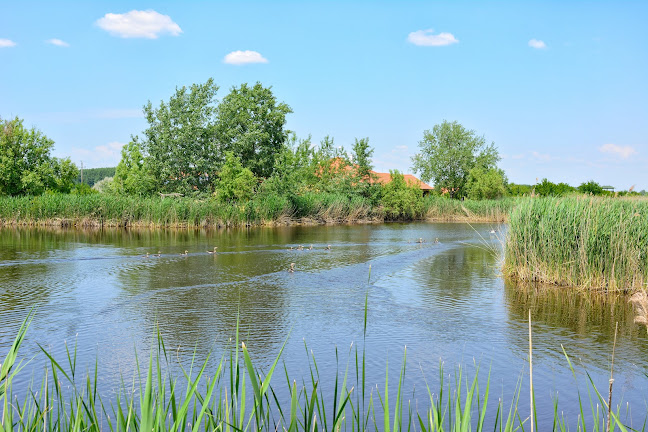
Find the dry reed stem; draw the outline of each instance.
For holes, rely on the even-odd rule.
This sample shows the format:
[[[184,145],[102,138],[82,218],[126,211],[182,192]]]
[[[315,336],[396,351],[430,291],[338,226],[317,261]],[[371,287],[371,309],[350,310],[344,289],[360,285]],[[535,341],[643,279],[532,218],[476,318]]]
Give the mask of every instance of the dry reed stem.
[[[642,290],[637,292],[631,296],[629,302],[633,304],[635,308],[636,315],[634,321],[635,323],[640,324],[646,326],[648,332],[648,295],[645,290]]]

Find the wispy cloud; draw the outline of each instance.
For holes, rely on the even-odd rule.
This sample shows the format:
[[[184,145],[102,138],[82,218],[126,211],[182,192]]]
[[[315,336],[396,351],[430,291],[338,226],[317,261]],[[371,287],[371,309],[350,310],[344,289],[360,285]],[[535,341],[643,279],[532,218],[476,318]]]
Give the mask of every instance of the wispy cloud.
[[[9,39],[0,39],[0,48],[4,48],[13,47],[17,45],[15,42]]]
[[[79,160],[83,160],[85,166],[116,166],[121,159],[121,150],[125,143],[115,141],[102,145],[95,146],[93,149],[77,148],[72,148],[72,154],[73,158]]]
[[[548,47],[547,46],[544,41],[536,39],[530,39],[527,45],[535,49],[545,49]]]
[[[629,146],[621,146],[609,143],[599,147],[599,151],[602,153],[612,154],[622,158],[622,159],[626,159],[633,155],[639,153],[633,147]]]
[[[153,10],[140,11],[133,10],[123,14],[108,13],[103,17],[96,21],[96,25],[110,33],[111,35],[126,38],[139,38],[156,39],[162,34],[169,34],[173,36],[179,36],[182,32],[180,26],[176,23],[167,15],[163,15]]]
[[[453,34],[445,32],[434,34],[434,29],[429,29],[425,30],[420,30],[409,33],[407,40],[411,43],[418,46],[446,46],[459,42]]]
[[[259,53],[255,51],[245,50],[247,51],[239,51],[234,51],[228,54],[224,58],[224,63],[229,64],[238,65],[258,63],[268,63],[268,60]]]
[[[70,45],[66,42],[60,39],[54,38],[44,41],[46,42],[46,43],[57,46],[62,47],[69,47]]]
[[[534,159],[545,162],[558,159],[558,158],[546,153],[540,153],[536,151],[532,151],[531,154]]]

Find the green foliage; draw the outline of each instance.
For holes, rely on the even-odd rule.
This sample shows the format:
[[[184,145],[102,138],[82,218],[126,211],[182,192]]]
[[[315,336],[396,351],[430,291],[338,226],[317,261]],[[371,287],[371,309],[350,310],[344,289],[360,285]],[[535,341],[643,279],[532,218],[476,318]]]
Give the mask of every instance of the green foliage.
[[[506,178],[502,170],[493,168],[487,170],[479,165],[470,170],[466,184],[465,191],[467,197],[471,199],[494,199],[501,198],[506,192]]]
[[[216,190],[215,194],[221,202],[230,202],[243,203],[250,200],[253,197],[257,180],[253,173],[247,168],[243,167],[240,159],[231,152],[226,152],[225,162],[219,175],[219,179],[216,183]]]
[[[542,196],[553,196],[557,197],[564,196],[577,190],[566,183],[561,183],[555,184],[551,182],[544,178],[539,184],[535,185],[534,189],[536,194]]]
[[[28,129],[23,126],[23,121],[17,117],[13,120],[0,120],[0,195],[38,195],[48,190],[56,192],[69,192],[73,184],[73,180],[78,174],[78,170],[69,158],[63,159],[54,158],[49,155],[55,143],[34,127]]]
[[[116,171],[116,167],[107,167],[103,168],[93,168],[83,169],[83,183],[88,185],[92,187],[98,182],[103,179],[107,177],[113,177]],[[75,183],[81,183],[81,172],[78,177],[75,179]]]
[[[356,166],[358,175],[360,179],[364,179],[368,178],[372,169],[371,158],[375,150],[369,146],[369,138],[365,138],[359,139],[355,138],[354,144],[352,148],[353,156],[353,162]]]
[[[533,188],[531,185],[509,183],[507,186],[508,190],[508,194],[512,196],[521,196],[530,195]]]
[[[581,288],[589,290],[628,291],[642,287],[648,280],[648,202],[642,199],[617,199],[578,196],[563,198],[541,198],[521,200],[511,213],[505,254],[507,274],[523,280],[544,282]]]
[[[415,219],[421,214],[423,209],[422,198],[422,192],[418,185],[411,185],[406,182],[403,175],[397,170],[390,171],[391,181],[382,187],[382,201],[387,219]]]
[[[114,190],[114,177],[107,177],[100,180],[93,185],[91,189],[95,190],[100,193],[116,193]]]
[[[149,164],[152,160],[144,157],[142,150],[142,145],[136,140],[134,140],[123,147],[121,151],[122,158],[116,169],[116,172],[110,187],[106,192],[110,192],[129,195],[149,195],[154,192],[156,186],[156,180],[152,174]]]
[[[149,126],[144,132],[144,138],[140,151],[145,158],[155,181],[155,190],[186,193],[196,190],[210,192],[213,180],[222,160],[215,141],[214,128],[216,116],[216,108],[214,101],[218,87],[210,77],[204,84],[194,84],[189,87],[176,88],[175,94],[170,98],[168,103],[160,102],[159,108],[153,108],[150,101],[143,108]],[[137,136],[132,143],[138,143]],[[116,181],[121,175],[116,173]]]
[[[87,195],[96,194],[100,192],[98,190],[91,187],[87,184],[83,183],[76,183],[72,188],[70,192],[70,194],[75,195]]]
[[[436,189],[448,189],[454,197],[462,196],[463,192],[470,170],[477,166],[481,167],[487,170],[495,168],[500,158],[494,143],[487,144],[484,137],[478,137],[474,131],[466,129],[457,122],[448,122],[444,120],[441,124],[435,125],[432,130],[426,130],[422,139],[419,143],[419,153],[412,158],[414,172],[420,173],[421,180],[427,182],[432,180]]]
[[[230,93],[224,97],[218,108],[218,118],[214,127],[215,136],[219,146],[220,154],[230,151],[240,158],[243,165],[259,177],[268,178],[272,174],[275,164],[275,157],[282,149],[288,137],[288,132],[284,129],[286,121],[286,115],[293,112],[287,104],[277,101],[270,88],[266,88],[257,82],[253,87],[243,84],[238,88],[233,87]]]
[[[579,192],[594,195],[603,195],[605,192],[603,188],[596,182],[592,180],[588,181],[590,182],[583,183],[577,188]]]

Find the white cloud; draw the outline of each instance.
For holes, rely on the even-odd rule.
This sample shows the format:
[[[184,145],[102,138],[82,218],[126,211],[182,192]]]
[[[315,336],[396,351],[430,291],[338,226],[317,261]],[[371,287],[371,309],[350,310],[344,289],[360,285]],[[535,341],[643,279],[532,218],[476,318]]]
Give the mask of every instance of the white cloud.
[[[534,158],[540,161],[549,161],[554,160],[559,158],[554,157],[549,154],[546,154],[540,153],[536,151],[532,151],[531,154]]]
[[[69,47],[70,45],[66,42],[60,39],[54,38],[52,39],[46,40],[45,42],[49,44],[61,47]]]
[[[15,42],[9,39],[0,39],[0,48],[14,47],[16,44]]]
[[[99,145],[90,150],[82,148],[74,148],[72,151],[74,159],[83,160],[85,166],[99,166],[103,167],[108,166],[116,166],[121,159],[121,150],[124,145],[124,143],[113,141],[115,142],[110,142],[104,145]]]
[[[408,146],[406,145],[400,145],[396,146],[397,151],[398,150],[402,150],[404,151],[408,149]]]
[[[530,41],[529,39],[528,46],[529,46],[536,49],[545,49],[548,47],[547,46],[544,41],[535,39],[531,39]]]
[[[407,40],[411,43],[418,46],[445,46],[460,42],[451,33],[443,32],[435,35],[433,29],[426,30],[421,30],[409,33]]]
[[[255,51],[245,50],[247,51],[242,51],[234,51],[228,54],[224,58],[224,63],[237,65],[257,63],[268,63],[268,60],[259,53]]]
[[[96,21],[96,25],[107,31],[112,35],[124,38],[139,38],[156,39],[162,34],[169,34],[173,36],[181,35],[182,31],[178,24],[173,21],[168,15],[163,15],[153,10],[139,11],[133,10],[127,13],[121,14],[108,13],[103,17]]]
[[[598,148],[601,153],[607,153],[619,156],[623,159],[626,159],[633,155],[639,153],[633,147],[629,146],[621,146],[614,144],[609,143]]]

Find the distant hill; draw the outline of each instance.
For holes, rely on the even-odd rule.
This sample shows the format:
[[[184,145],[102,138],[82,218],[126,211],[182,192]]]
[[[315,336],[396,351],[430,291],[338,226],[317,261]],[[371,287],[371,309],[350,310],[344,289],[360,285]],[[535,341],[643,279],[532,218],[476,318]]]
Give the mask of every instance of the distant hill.
[[[83,170],[83,183],[88,185],[92,187],[95,183],[107,177],[112,177],[115,175],[116,167],[108,167],[106,168],[92,168]],[[81,183],[81,172],[76,180],[76,183]]]

